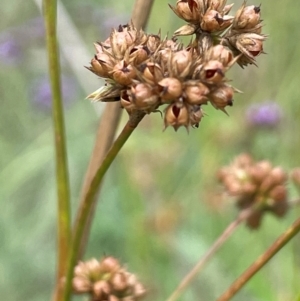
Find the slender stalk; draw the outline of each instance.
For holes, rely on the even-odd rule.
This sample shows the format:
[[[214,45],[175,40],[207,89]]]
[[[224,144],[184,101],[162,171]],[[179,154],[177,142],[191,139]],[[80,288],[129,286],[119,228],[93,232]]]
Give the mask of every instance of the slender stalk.
[[[122,112],[119,103],[107,103],[98,128],[95,144],[92,155],[86,173],[81,193],[80,202],[80,207],[84,206],[86,194],[91,182],[105,155],[112,144]],[[131,17],[133,24],[138,28],[143,28],[146,26],[154,0],[136,0]],[[98,192],[95,196],[95,199],[90,211],[88,219],[85,226],[84,232],[82,236],[80,248],[78,255],[79,260],[82,256],[86,247],[93,217],[96,205],[97,194],[99,194],[101,187],[98,187]],[[79,221],[79,215],[78,215],[75,222],[75,229]]]
[[[228,226],[206,253],[198,262],[188,274],[186,275],[178,286],[167,300],[168,301],[173,301],[177,300],[180,296],[191,283],[203,268],[205,265],[216,252],[226,241],[234,232],[241,223],[248,218],[253,211],[253,208],[251,207],[240,212],[240,213],[236,219],[228,225]]]
[[[300,232],[300,217],[282,234],[278,238],[269,248],[266,252],[261,255],[246,271],[235,280],[232,284],[216,301],[225,301],[229,300],[249,281],[268,261],[282,248],[297,234]]]
[[[61,97],[60,74],[59,56],[56,33],[56,18],[57,4],[56,0],[44,0],[44,9],[48,57],[49,65],[49,73],[51,82],[52,96],[52,109],[54,129],[55,143],[56,169],[57,194],[58,214],[58,223],[57,227],[58,231],[58,258],[57,279],[57,283],[59,283],[60,279],[64,276],[66,271],[69,246],[71,240],[70,217],[70,202],[69,183],[67,157],[64,120],[62,101]]]
[[[74,233],[72,242],[72,246],[68,262],[68,267],[64,289],[64,294],[62,299],[59,299],[59,301],[67,301],[70,299],[72,278],[73,276],[73,269],[78,257],[79,247],[80,249],[80,244],[85,227],[87,221],[89,217],[90,211],[94,203],[95,197],[98,191],[98,189],[106,172],[127,140],[130,136],[139,123],[146,114],[138,111],[137,114],[132,116],[123,129],[119,136],[115,141],[104,159],[100,167],[97,171],[91,182],[86,195],[85,201],[79,211],[78,220]]]

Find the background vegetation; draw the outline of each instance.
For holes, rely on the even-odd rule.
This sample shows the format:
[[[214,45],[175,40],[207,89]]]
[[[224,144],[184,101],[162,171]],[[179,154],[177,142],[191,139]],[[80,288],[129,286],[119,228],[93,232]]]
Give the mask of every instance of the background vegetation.
[[[221,190],[216,183],[215,174],[219,167],[229,163],[232,158],[241,152],[250,152],[256,159],[270,159],[273,163],[289,168],[300,165],[299,117],[300,113],[299,90],[300,46],[298,42],[300,2],[290,0],[282,1],[262,0],[262,13],[265,25],[264,32],[270,36],[265,45],[266,54],[258,58],[259,68],[252,66],[242,70],[237,66],[229,72],[235,86],[245,92],[235,96],[234,106],[228,110],[230,117],[209,107],[205,108],[206,115],[198,129],[187,132],[182,128],[176,133],[170,128],[163,132],[160,114],[152,114],[146,117],[123,149],[107,175],[96,212],[89,243],[85,258],[98,257],[107,254],[117,257],[146,284],[150,292],[149,300],[165,300],[186,273],[236,215],[236,210],[231,202],[222,196]],[[2,0],[0,30],[0,205],[0,296],[7,301],[26,300],[36,301],[49,300],[54,283],[56,239],[56,198],[54,174],[54,153],[51,114],[51,95],[47,75],[47,63],[43,20],[35,1],[26,1],[26,5],[21,5],[16,1]],[[128,22],[134,1],[64,0],[63,5],[68,15],[59,15],[58,30],[61,36],[63,85],[71,181],[73,214],[77,206],[81,184],[93,145],[96,131],[103,104],[90,104],[84,97],[101,85],[101,81],[84,68],[94,53],[93,42],[107,38],[111,28]],[[271,244],[274,240],[299,214],[300,208],[292,208],[282,221],[266,215],[258,232],[241,227],[218,253],[181,300],[213,300],[262,252]],[[300,300],[300,244],[299,235],[285,248],[232,300],[247,301],[273,301]],[[168,1],[155,1],[147,32],[157,33],[161,27],[162,35],[170,34],[182,24],[168,7]],[[296,193],[291,186],[291,199],[296,197]],[[127,119],[125,112],[120,127]],[[243,1],[236,1],[236,7]]]

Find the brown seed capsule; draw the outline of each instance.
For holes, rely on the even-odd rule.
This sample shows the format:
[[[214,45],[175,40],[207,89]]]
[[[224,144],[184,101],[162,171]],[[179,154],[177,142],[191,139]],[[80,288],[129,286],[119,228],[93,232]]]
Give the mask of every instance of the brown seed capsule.
[[[93,286],[93,294],[96,298],[97,296],[97,300],[105,300],[110,293],[111,293],[111,289],[110,286],[107,281],[103,280],[102,280],[95,282]]]
[[[284,170],[280,167],[274,167],[269,174],[269,175],[272,179],[272,182],[274,183],[274,187],[276,185],[284,184],[285,183],[287,179],[287,175]]]
[[[145,43],[147,39],[147,37],[142,30],[138,31],[134,26],[130,25],[125,25],[123,26],[119,26],[118,30],[115,30],[111,33],[110,38],[110,44],[111,50],[113,54],[116,59],[121,60],[124,58],[125,53],[129,48],[134,46],[137,45]]]
[[[235,30],[242,29],[248,29],[255,28],[260,22],[260,6],[256,6],[252,5],[250,6],[246,6],[246,2],[244,2],[242,6],[237,12],[234,18],[233,23],[233,27],[231,27]]]
[[[208,99],[206,96],[208,95],[209,91],[208,87],[199,81],[192,81],[185,83],[184,92],[185,99],[189,104],[194,105],[198,105],[207,104]]]
[[[212,84],[219,83],[224,79],[225,73],[224,75],[225,69],[222,63],[218,61],[214,60],[211,60],[204,64],[200,72],[200,79],[207,83]]]
[[[171,61],[171,65],[170,67],[172,71],[171,72],[171,73],[180,77],[185,77],[187,74],[191,65],[192,57],[192,52],[187,50],[183,50],[173,53]]]
[[[136,280],[136,282],[133,286],[133,296],[137,298],[139,298],[145,295],[146,293],[146,291],[143,285]]]
[[[158,105],[159,101],[158,97],[155,93],[153,89],[149,84],[143,83],[139,83],[136,85],[132,85],[131,88],[131,93],[129,97],[137,108],[142,110],[146,110],[153,107],[154,106]]]
[[[198,1],[194,0],[177,0],[176,7],[174,7],[169,4],[170,7],[178,17],[188,22],[193,23],[195,24],[199,22],[200,16],[200,10]]]
[[[73,291],[78,294],[91,292],[92,288],[92,284],[90,280],[88,278],[84,277],[75,276],[72,281],[72,283]]]
[[[189,113],[187,107],[182,103],[172,103],[166,108],[165,113],[164,123],[166,129],[168,126],[172,126],[176,132],[180,126],[185,126],[187,129],[189,125]]]
[[[224,30],[229,27],[232,23],[233,17],[225,15],[226,16],[222,16],[218,11],[211,9],[206,12],[201,21],[200,26],[202,30],[210,32],[215,32]]]
[[[104,273],[112,273],[121,268],[119,261],[115,258],[111,256],[109,256],[104,258],[103,258],[100,263],[101,267],[101,272]]]
[[[244,34],[238,34],[233,36],[229,38],[230,43],[242,53],[249,58],[253,60],[257,56],[261,53],[263,52],[263,42],[266,38],[267,37],[254,33],[246,33]]]
[[[253,181],[260,184],[268,175],[272,169],[272,166],[270,162],[265,160],[263,161],[257,162],[251,169],[250,167],[249,173]]]
[[[133,47],[130,51],[129,58],[129,62],[131,62],[136,66],[140,64],[146,60],[147,60],[150,53],[147,47],[142,45],[140,45]]]
[[[130,85],[132,81],[136,76],[136,74],[135,70],[131,65],[126,63],[125,60],[122,60],[115,65],[112,71],[112,74],[113,78],[118,84],[126,86],[126,85]]]
[[[219,45],[214,46],[209,49],[208,55],[207,55],[209,60],[215,60],[221,62],[224,67],[228,66],[230,63],[234,58],[234,56],[232,52],[229,48],[219,44]]]
[[[176,78],[167,77],[158,82],[160,89],[159,88],[161,99],[162,97],[162,102],[169,103],[167,102],[173,101],[177,99],[181,96],[182,92],[182,85],[180,81]]]
[[[108,62],[104,60],[98,60],[96,56],[91,60],[91,67],[87,67],[88,69],[96,74],[101,77],[106,78],[110,77],[110,75],[109,73],[112,69],[110,62]],[[106,55],[104,54],[100,55],[102,56],[102,57]]]
[[[152,34],[148,35],[147,46],[147,47],[151,53],[153,53],[157,50],[161,43],[161,41],[160,32],[159,35],[156,35]]]
[[[204,115],[203,111],[202,110],[200,105],[192,105],[194,106],[190,106],[189,112],[190,126],[198,128],[199,126],[199,124]]]
[[[184,25],[178,29],[174,32],[173,36],[182,36],[191,35],[195,33],[197,29],[198,26],[194,24],[187,24],[185,25]]]
[[[125,290],[128,286],[126,275],[125,276],[124,272],[120,271],[120,272],[115,273],[110,281],[111,284],[114,291],[120,292]]]
[[[273,188],[272,189],[269,193],[269,197],[275,201],[275,202],[286,201],[287,199],[287,190],[285,185],[278,185]]]
[[[129,114],[133,113],[131,112],[136,109],[136,105],[133,102],[131,97],[129,97],[128,92],[128,91],[124,89],[121,93],[120,100],[121,105]]]
[[[219,87],[211,93],[208,96],[212,105],[217,109],[219,109],[226,113],[225,109],[223,109],[227,106],[232,106],[233,102],[232,98],[233,96],[233,92],[234,92],[233,88],[227,85],[222,85]]]
[[[145,81],[150,84],[154,84],[162,80],[164,76],[162,69],[160,65],[152,62],[148,62],[146,63],[141,65],[139,68],[141,72],[141,79]]]

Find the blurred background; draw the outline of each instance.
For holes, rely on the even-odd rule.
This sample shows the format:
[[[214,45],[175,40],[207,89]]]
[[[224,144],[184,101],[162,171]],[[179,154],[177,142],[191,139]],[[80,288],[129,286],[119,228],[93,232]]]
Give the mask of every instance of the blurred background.
[[[163,123],[159,113],[146,117],[125,146],[107,174],[96,212],[85,258],[113,255],[120,259],[130,271],[136,273],[149,290],[149,300],[165,300],[185,275],[238,213],[231,201],[224,198],[215,176],[219,167],[228,164],[240,152],[250,152],[257,160],[266,159],[287,169],[300,165],[300,150],[299,127],[300,123],[299,78],[300,63],[299,22],[300,2],[291,0],[282,1],[264,0],[259,2],[247,1],[251,4],[262,5],[263,32],[269,35],[264,48],[267,55],[261,55],[258,59],[259,68],[250,66],[243,70],[236,65],[227,76],[233,80],[233,85],[244,92],[235,96],[234,106],[228,109],[229,117],[207,105],[206,114],[198,129],[191,129],[189,135],[183,127],[176,134],[171,127],[163,132]],[[18,1],[2,0],[0,28],[0,214],[0,297],[7,301],[26,300],[37,301],[50,299],[55,277],[56,241],[56,199],[50,87],[48,82],[44,27],[38,1],[26,1],[26,5],[20,5]],[[60,0],[58,26],[61,45],[62,89],[64,100],[73,212],[74,217],[81,185],[93,146],[98,123],[104,104],[92,104],[84,97],[102,85],[101,80],[85,69],[94,53],[93,42],[106,39],[112,27],[129,22],[134,1],[76,0]],[[270,245],[274,240],[300,213],[299,207],[293,207],[287,216],[279,220],[270,215],[265,216],[261,228],[252,232],[243,225],[217,254],[181,299],[187,301],[216,299],[240,273]],[[300,300],[300,239],[299,235],[287,246],[260,272],[245,287],[233,300],[246,301],[288,301]],[[147,31],[153,33],[171,34],[183,24],[167,5],[176,1],[155,1]],[[297,198],[295,190],[290,186],[290,200]],[[124,112],[120,128],[128,119]],[[243,1],[235,1],[234,12]],[[83,296],[73,300],[85,300]]]

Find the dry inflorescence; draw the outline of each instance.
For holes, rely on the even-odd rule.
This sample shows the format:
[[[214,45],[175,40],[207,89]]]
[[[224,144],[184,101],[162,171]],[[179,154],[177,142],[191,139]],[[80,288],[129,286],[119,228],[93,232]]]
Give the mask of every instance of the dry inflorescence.
[[[109,38],[103,42],[95,43],[96,53],[88,69],[106,80],[105,85],[87,97],[95,101],[120,101],[121,105],[130,115],[138,110],[147,113],[157,112],[160,105],[166,105],[164,112],[164,127],[172,126],[176,130],[180,127],[198,127],[204,114],[202,106],[210,103],[216,108],[226,113],[226,107],[233,105],[233,93],[239,91],[229,85],[225,75],[227,70],[236,62],[242,67],[255,63],[256,56],[263,52],[263,42],[267,37],[261,33],[260,7],[252,5],[248,6],[244,3],[234,16],[228,16],[233,4],[226,5],[226,0],[177,0],[175,7],[170,6],[177,16],[188,23],[176,31],[171,39],[161,38],[161,34],[147,34],[143,30],[135,28],[133,24],[125,25],[113,30]],[[187,47],[177,41],[177,36],[196,35]]]
[[[73,288],[74,293],[79,294],[89,294],[92,301],[135,301],[142,300],[146,292],[144,287],[137,279],[135,275],[128,272],[121,266],[118,260],[112,257],[106,257],[99,261],[94,259],[84,262],[79,262],[74,271]]]
[[[269,161],[262,161],[256,162],[247,154],[242,154],[235,158],[231,165],[221,168],[218,173],[218,177],[220,181],[224,186],[227,193],[234,198],[239,209],[253,208],[253,212],[247,219],[247,225],[251,228],[258,228],[261,222],[264,212],[270,212],[279,217],[281,217],[285,215],[288,209],[288,204],[286,183],[288,176],[281,167],[273,167]]]

